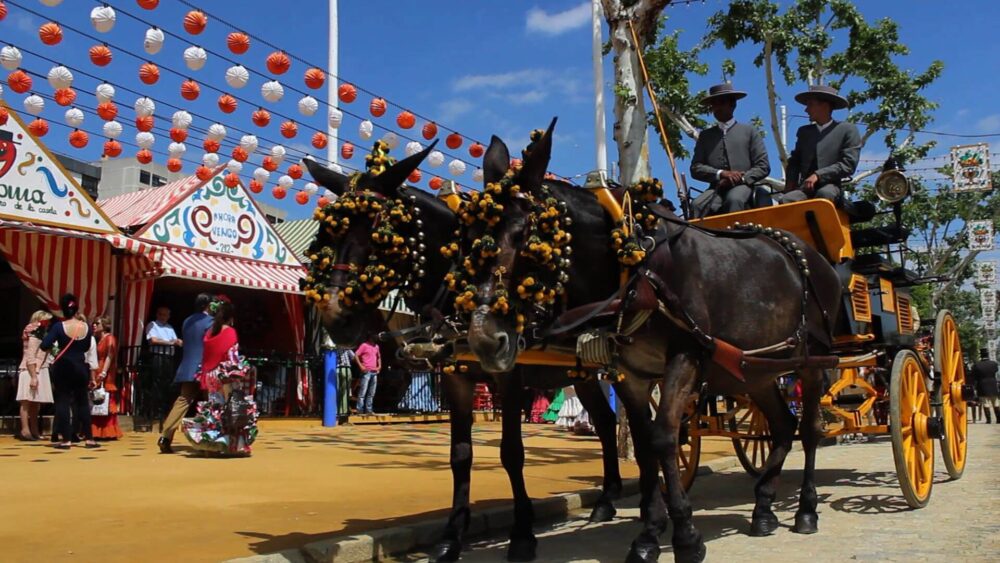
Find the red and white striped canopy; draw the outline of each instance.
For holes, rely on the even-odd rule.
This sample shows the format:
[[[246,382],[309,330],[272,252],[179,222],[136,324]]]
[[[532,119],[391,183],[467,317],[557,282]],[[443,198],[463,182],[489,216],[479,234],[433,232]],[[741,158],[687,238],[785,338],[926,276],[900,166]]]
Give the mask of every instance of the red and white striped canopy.
[[[167,209],[175,205],[185,198],[192,190],[206,182],[192,175],[156,188],[140,190],[101,200],[98,203],[113,224],[123,229],[127,229],[144,225]],[[222,167],[218,167],[214,172],[221,171]]]
[[[193,279],[200,279],[221,284],[262,289],[288,293],[300,293],[299,280],[306,275],[306,268],[299,266],[285,266],[256,261],[244,260],[230,257],[163,245],[157,261],[163,275]]]

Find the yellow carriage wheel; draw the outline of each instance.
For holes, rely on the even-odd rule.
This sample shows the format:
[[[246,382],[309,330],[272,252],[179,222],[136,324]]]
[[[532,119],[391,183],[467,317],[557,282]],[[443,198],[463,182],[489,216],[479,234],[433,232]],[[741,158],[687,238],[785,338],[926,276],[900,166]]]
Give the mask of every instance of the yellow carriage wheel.
[[[941,443],[942,455],[947,472],[952,479],[958,479],[962,476],[966,464],[967,448],[967,404],[963,399],[962,388],[966,381],[961,347],[957,327],[953,317],[949,311],[943,310],[938,313],[935,327],[934,350],[935,371],[941,375],[939,391],[940,412],[944,425],[944,437]]]
[[[735,400],[740,407],[729,421],[730,431],[739,433],[740,437],[731,439],[738,459],[746,472],[753,477],[759,477],[763,471],[767,459],[773,447],[770,431],[769,423],[763,413],[746,395]]]
[[[928,424],[931,417],[930,394],[927,389],[924,370],[920,361],[912,350],[902,350],[895,356],[892,366],[889,394],[890,398],[890,429],[893,453],[899,484],[908,505],[915,509],[925,507],[930,497],[933,482],[934,464],[934,439],[929,435]]]

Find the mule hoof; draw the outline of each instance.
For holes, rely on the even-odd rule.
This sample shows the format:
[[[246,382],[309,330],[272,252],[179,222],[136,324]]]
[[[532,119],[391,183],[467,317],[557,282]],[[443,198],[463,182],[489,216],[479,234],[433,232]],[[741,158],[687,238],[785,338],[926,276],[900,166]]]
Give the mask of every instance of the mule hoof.
[[[657,542],[650,543],[634,541],[626,559],[626,563],[657,563],[660,553],[660,547]]]
[[[589,518],[590,523],[595,523],[611,521],[616,516],[616,508],[609,502],[602,502],[595,505]]]
[[[462,551],[460,542],[456,540],[443,540],[434,546],[430,553],[429,559],[437,563],[451,563],[459,560]]]
[[[793,528],[793,532],[803,534],[813,534],[818,532],[818,514],[815,512],[797,512],[795,516],[795,523]]]
[[[777,517],[772,513],[768,514],[754,515],[751,523],[749,535],[755,537],[761,537],[771,535],[776,531],[779,525]]]
[[[535,560],[536,556],[537,540],[533,535],[527,538],[517,538],[511,539],[508,547],[506,560],[510,562],[529,562]]]
[[[706,556],[707,551],[704,543],[700,542],[698,544],[693,546],[679,547],[674,547],[674,557],[675,563],[700,563],[704,561]]]

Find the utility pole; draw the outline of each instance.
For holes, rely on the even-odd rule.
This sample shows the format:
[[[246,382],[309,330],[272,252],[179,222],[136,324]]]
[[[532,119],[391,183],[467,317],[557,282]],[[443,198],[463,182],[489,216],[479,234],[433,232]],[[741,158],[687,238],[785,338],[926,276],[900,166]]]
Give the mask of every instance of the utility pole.
[[[601,26],[603,19],[601,0],[592,0],[592,51],[595,95],[595,120],[594,124],[595,142],[595,160],[596,168],[605,180],[608,177],[606,138],[606,125],[603,80],[603,58],[602,51],[603,47]]]
[[[329,0],[329,9],[328,42],[329,46],[328,69],[328,112],[338,107],[338,56],[339,38],[338,15],[338,0]],[[327,153],[327,159],[330,165],[337,164],[339,152],[338,147],[338,132],[330,123],[328,115],[327,122],[327,134],[328,138]]]

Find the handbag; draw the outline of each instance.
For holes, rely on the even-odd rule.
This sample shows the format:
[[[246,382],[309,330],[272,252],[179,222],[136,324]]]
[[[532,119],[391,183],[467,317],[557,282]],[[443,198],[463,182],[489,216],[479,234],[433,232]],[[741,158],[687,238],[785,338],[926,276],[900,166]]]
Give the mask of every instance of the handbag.
[[[91,408],[91,416],[109,416],[109,403],[107,391],[101,386],[90,391],[90,398],[92,403]]]

